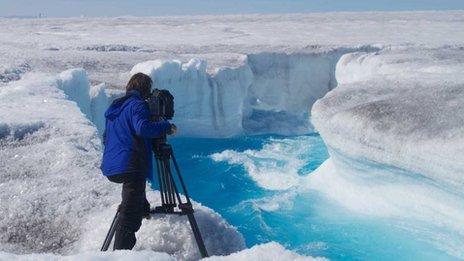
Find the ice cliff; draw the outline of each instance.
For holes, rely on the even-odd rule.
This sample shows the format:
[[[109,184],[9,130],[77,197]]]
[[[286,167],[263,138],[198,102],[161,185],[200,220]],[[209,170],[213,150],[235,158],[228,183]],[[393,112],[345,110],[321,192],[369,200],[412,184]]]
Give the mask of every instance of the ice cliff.
[[[176,60],[161,61],[157,60],[144,62],[134,66],[130,74],[141,72],[151,76],[154,81],[154,88],[171,90],[175,97],[176,112],[175,121],[179,127],[179,134],[189,136],[214,137],[225,137],[243,134],[274,133],[287,135],[308,133],[313,130],[309,120],[311,106],[315,101],[323,96],[337,85],[335,78],[335,65],[342,54],[355,50],[377,50],[373,47],[367,46],[352,49],[342,48],[320,52],[287,54],[283,53],[261,53],[244,56],[240,64],[233,67],[222,67],[216,68],[211,72],[207,71],[206,61],[193,59],[186,63]]]
[[[455,257],[464,258],[462,247],[464,243],[464,203],[462,189],[464,182],[464,106],[464,80],[462,76],[464,58],[462,48],[449,46],[440,49],[389,48],[374,53],[356,52],[342,56],[336,67],[337,88],[315,103],[312,110],[312,122],[326,143],[331,157],[308,178],[308,189],[319,191],[349,209],[361,214],[375,217],[402,220],[406,229],[423,233],[423,240],[431,243]],[[436,236],[425,236],[431,232]]]
[[[419,173],[434,182],[453,190],[464,186],[464,169],[462,153],[464,149],[464,80],[462,76],[464,56],[461,48],[447,48],[418,50],[411,48],[389,49],[374,53],[357,52],[343,56],[337,64],[336,77],[339,84],[337,88],[316,103],[312,111],[312,121],[329,147],[357,159],[365,159]]]

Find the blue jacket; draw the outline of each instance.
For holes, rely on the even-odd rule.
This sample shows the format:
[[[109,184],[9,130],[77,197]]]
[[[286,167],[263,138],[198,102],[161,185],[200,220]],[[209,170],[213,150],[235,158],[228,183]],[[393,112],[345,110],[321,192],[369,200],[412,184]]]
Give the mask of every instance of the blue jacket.
[[[148,105],[141,97],[138,91],[131,91],[124,96],[114,101],[105,113],[106,122],[105,126],[104,141],[104,150],[101,169],[105,176],[110,176],[118,174],[129,173],[136,175],[144,175],[151,178],[152,172],[152,158],[151,139],[159,136],[169,131],[171,127],[169,121],[151,122]]]

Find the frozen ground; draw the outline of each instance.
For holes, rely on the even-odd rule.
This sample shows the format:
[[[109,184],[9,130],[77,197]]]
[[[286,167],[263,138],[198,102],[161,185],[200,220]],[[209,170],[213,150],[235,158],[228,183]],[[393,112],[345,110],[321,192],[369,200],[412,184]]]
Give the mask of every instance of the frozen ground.
[[[450,12],[353,13],[329,13],[317,14],[208,16],[144,18],[132,17],[104,18],[46,19],[0,19],[0,64],[10,71],[34,70],[60,72],[66,69],[81,67],[88,71],[92,81],[104,81],[121,87],[127,81],[127,76],[119,73],[128,73],[134,64],[148,60],[159,59],[179,59],[185,62],[193,58],[208,59],[209,68],[213,69],[217,67],[241,65],[244,56],[254,53],[271,52],[286,53],[324,51],[334,48],[364,45],[386,45],[399,44],[436,46],[462,44],[464,33],[462,29],[463,12]]]
[[[105,227],[89,228],[86,224],[95,216],[108,219],[119,194],[99,174],[98,166],[101,150],[102,113],[111,100],[120,95],[124,84],[133,72],[143,71],[155,78],[156,86],[172,90],[176,96],[176,114],[181,136],[223,137],[262,133],[303,134],[313,131],[313,124],[328,146],[331,158],[304,182],[292,168],[301,168],[302,162],[289,160],[297,165],[256,167],[247,159],[264,156],[256,151],[235,152],[227,151],[214,155],[213,159],[242,164],[257,183],[269,190],[285,190],[298,185],[317,191],[354,212],[372,216],[425,221],[436,229],[427,230],[431,243],[455,257],[462,258],[464,254],[459,248],[464,238],[463,166],[463,112],[464,11],[450,12],[354,13],[292,15],[268,15],[143,18],[129,17],[111,18],[41,19],[0,19],[0,199],[0,250],[17,253],[56,252],[62,254],[75,254],[98,247],[96,233],[103,234]],[[228,254],[244,248],[243,237],[213,210],[199,206],[200,225],[207,231],[212,253]],[[167,225],[178,224],[180,243],[150,244],[151,250],[167,252],[177,258],[197,258],[191,238],[179,220],[165,220],[161,225],[146,233],[162,233]],[[284,182],[276,183],[274,177],[287,169]],[[282,247],[271,245],[279,256]],[[297,257],[284,251],[289,259]],[[236,259],[249,252],[239,252]]]
[[[180,135],[217,137],[261,133],[304,134],[313,130],[308,118],[312,104],[337,85],[335,74],[337,62],[343,54],[359,51],[372,52],[391,46],[403,46],[415,50],[425,48],[459,48],[464,38],[463,21],[463,12],[450,12],[355,13],[304,14],[298,15],[250,15],[144,18],[130,17],[108,18],[44,19],[0,19],[0,83],[19,79],[25,72],[34,71],[59,73],[64,70],[79,67],[86,71],[93,86],[103,82],[107,88],[123,88],[132,72],[143,71],[157,77],[157,87],[172,88],[178,98],[178,121],[184,132]],[[96,125],[101,127],[101,121]]]
[[[0,259],[11,260],[38,261],[45,260],[49,261],[60,260],[67,260],[71,261],[76,260],[100,261],[105,260],[128,261],[136,260],[171,261],[178,260],[173,257],[165,253],[145,250],[140,251],[128,251],[106,252],[85,252],[74,255],[67,256],[63,256],[51,254],[40,254],[16,255],[3,252],[0,252]],[[317,260],[319,261],[328,260],[323,258],[312,258],[299,255],[287,250],[277,243],[266,243],[268,244],[257,245],[251,248],[233,254],[228,256],[217,256],[206,258],[200,260],[217,261],[240,260],[246,261],[263,260],[284,260],[307,261]]]

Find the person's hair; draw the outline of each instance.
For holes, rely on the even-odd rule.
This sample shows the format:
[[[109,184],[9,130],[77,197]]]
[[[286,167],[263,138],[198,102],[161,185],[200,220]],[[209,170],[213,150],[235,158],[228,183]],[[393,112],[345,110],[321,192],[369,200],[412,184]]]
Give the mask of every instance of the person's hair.
[[[136,74],[132,76],[126,86],[126,93],[131,91],[133,90],[137,90],[144,99],[149,97],[151,89],[152,84],[152,80],[148,75],[141,73],[136,73]]]

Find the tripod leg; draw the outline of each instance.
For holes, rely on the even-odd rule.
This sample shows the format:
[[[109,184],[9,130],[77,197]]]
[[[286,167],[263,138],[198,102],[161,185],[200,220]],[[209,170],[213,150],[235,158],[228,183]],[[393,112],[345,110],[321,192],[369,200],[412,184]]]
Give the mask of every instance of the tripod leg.
[[[116,229],[117,226],[119,222],[119,209],[116,213],[109,230],[107,234],[104,242],[101,248],[101,251],[107,251],[112,240],[114,236]]]
[[[189,195],[187,189],[180,172],[176,159],[173,152],[171,152],[171,156],[177,175],[180,182],[185,196],[188,204],[191,204]]]
[[[187,214],[188,218],[190,224],[196,241],[202,258],[208,257],[208,254],[205,246],[195,218],[193,214],[193,212]]]
[[[161,173],[159,159],[156,158],[156,163],[157,171],[158,181],[160,190],[161,198],[162,205],[166,204],[165,203],[165,200],[163,188],[161,178]]]

